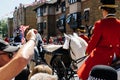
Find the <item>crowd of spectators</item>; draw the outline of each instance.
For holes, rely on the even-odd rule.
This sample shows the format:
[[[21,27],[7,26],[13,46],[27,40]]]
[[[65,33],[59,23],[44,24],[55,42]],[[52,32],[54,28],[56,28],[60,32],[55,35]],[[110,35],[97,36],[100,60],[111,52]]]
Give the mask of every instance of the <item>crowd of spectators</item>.
[[[64,44],[64,36],[55,36],[53,37],[51,36],[48,41],[47,43],[47,38],[45,37],[43,37],[43,40],[44,44],[51,44],[60,45]]]

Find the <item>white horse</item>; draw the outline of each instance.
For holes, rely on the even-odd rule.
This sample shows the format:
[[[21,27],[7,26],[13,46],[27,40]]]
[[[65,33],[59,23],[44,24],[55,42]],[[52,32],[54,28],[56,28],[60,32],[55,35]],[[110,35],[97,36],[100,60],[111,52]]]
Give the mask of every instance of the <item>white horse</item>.
[[[85,54],[86,48],[88,45],[86,41],[80,37],[75,33],[72,34],[74,35],[70,35],[64,34],[65,40],[63,47],[65,49],[69,49],[70,51],[71,58],[75,61],[78,61],[77,65],[78,69],[80,66],[84,61],[86,59],[83,59],[84,57],[85,58],[86,55]],[[82,59],[84,60],[80,62],[79,61],[80,57]]]
[[[79,68],[83,62],[87,59],[87,57],[86,58],[84,56],[85,56],[86,47],[89,45],[87,43],[86,41],[79,37],[76,33],[73,33],[73,35],[67,35],[67,34],[64,34],[65,37],[65,42],[63,46],[64,49],[69,49],[70,50],[70,55],[71,55],[71,57],[73,60],[77,61],[78,59],[82,59],[83,58],[83,60],[80,62],[78,61],[77,66]],[[118,80],[120,80],[120,68],[119,69],[117,69],[117,73],[118,73]],[[84,58],[85,58],[85,59]]]

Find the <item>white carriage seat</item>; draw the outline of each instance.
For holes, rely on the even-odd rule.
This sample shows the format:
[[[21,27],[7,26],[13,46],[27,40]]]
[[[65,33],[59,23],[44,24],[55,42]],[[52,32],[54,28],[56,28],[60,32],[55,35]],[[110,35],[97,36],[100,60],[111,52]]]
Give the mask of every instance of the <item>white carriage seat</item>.
[[[43,45],[43,48],[46,48],[44,49],[50,52],[52,52],[63,46],[64,45],[57,45],[53,44],[49,44],[47,45]]]

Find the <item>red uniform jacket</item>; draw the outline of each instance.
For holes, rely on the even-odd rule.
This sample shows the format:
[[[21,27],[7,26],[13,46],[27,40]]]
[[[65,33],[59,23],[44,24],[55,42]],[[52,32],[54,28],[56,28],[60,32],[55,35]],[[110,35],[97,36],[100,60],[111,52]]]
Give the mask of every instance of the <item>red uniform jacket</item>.
[[[81,80],[87,80],[87,79],[89,75],[89,73],[92,67],[98,64],[109,65],[110,65],[113,59],[114,53],[115,53],[117,57],[120,57],[120,20],[119,20],[115,18],[106,18],[101,20],[100,20],[95,23],[94,28],[93,34],[90,41],[89,40],[88,46],[86,52],[87,53],[90,55],[87,59],[78,70],[77,72],[79,77],[83,79]]]
[[[6,37],[4,40],[7,42],[9,42],[9,39]]]
[[[89,38],[85,35],[80,35],[80,37],[84,39],[87,43],[89,42]]]

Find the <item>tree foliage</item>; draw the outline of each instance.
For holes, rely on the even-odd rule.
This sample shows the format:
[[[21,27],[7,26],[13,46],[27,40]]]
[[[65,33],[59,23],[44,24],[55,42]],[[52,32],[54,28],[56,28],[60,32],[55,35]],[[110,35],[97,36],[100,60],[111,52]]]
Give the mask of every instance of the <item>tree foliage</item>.
[[[7,36],[8,34],[7,21],[8,20],[2,19],[4,20],[0,20],[0,33],[2,36],[3,37]]]

